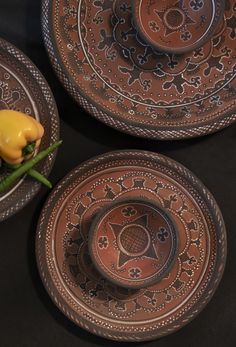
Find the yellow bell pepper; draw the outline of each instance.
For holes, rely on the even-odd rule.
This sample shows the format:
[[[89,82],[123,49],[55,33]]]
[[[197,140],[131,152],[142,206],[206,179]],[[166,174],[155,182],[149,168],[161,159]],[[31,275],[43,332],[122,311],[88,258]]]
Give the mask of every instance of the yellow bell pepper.
[[[25,158],[23,150],[27,145],[31,143],[35,143],[35,147],[36,149],[39,145],[42,137],[44,133],[44,129],[42,125],[36,120],[32,117],[23,113],[11,110],[0,110],[0,159],[2,158],[6,163],[11,164],[18,164],[22,162]]]

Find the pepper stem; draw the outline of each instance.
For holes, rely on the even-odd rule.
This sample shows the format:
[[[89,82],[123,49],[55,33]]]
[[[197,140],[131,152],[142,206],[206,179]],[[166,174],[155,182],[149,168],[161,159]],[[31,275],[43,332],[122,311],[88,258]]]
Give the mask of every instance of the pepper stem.
[[[36,142],[34,142],[36,141],[32,142],[26,145],[22,150],[23,157],[24,157],[32,153],[33,153],[33,152],[35,148]]]

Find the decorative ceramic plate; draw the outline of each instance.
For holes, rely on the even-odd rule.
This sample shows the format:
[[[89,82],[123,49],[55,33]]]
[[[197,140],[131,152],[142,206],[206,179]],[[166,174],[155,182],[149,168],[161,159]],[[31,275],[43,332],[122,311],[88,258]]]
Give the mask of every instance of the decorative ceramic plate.
[[[224,0],[197,1],[161,0],[156,1],[144,0],[133,0],[132,3],[135,25],[143,39],[159,50],[167,52],[180,54],[192,51],[198,49],[210,39],[213,35],[222,18],[224,11]]]
[[[103,122],[117,129],[133,135],[157,139],[178,139],[199,136],[214,132],[232,123],[236,118],[236,89],[235,74],[236,66],[235,1],[231,0],[226,2],[224,16],[211,39],[206,42],[203,46],[189,53],[178,55],[163,53],[154,49],[143,40],[136,29],[132,12],[132,0],[108,0],[104,1],[80,0],[43,0],[43,29],[45,43],[53,65],[60,79],[72,96],[90,113]],[[190,1],[194,11],[200,11],[204,1]],[[182,31],[182,40],[189,40],[188,32]],[[175,6],[179,6],[186,1],[178,0]],[[153,21],[152,30],[158,30]],[[152,1],[150,6],[154,6],[156,1]]]
[[[59,122],[56,105],[47,83],[38,70],[26,56],[15,47],[4,40],[0,39],[0,109],[10,109],[27,113],[34,117],[44,125],[45,133],[40,145],[40,150],[47,147],[59,138]],[[28,177],[20,180],[9,190],[5,193],[0,193],[0,221],[7,218],[16,212],[28,203],[33,196],[38,192],[41,184]],[[46,176],[50,173],[55,157],[55,153],[53,153],[37,165],[37,169]],[[6,174],[1,167],[0,179],[1,181]]]
[[[109,339],[124,341],[138,341],[154,339],[170,333],[180,328],[191,320],[203,309],[214,293],[222,276],[226,258],[226,233],[221,213],[212,195],[191,172],[176,162],[158,154],[142,151],[122,151],[108,153],[93,159],[76,168],[64,178],[51,194],[40,216],[36,239],[36,250],[38,267],[44,284],[53,301],[65,315],[81,327],[93,333]],[[139,289],[124,288],[107,279],[93,262],[95,253],[89,256],[94,244],[98,257],[103,260],[107,270],[111,269],[121,284],[120,277],[136,281],[142,277],[142,269],[136,259],[136,254],[150,264],[149,276],[153,276],[154,272],[150,268],[156,267],[159,277],[156,282]],[[140,206],[139,201],[152,201],[152,205]],[[120,262],[106,261],[115,254]],[[97,229],[97,216],[103,224]],[[90,240],[95,230],[95,244]],[[165,272],[161,272],[165,264],[169,265]]]

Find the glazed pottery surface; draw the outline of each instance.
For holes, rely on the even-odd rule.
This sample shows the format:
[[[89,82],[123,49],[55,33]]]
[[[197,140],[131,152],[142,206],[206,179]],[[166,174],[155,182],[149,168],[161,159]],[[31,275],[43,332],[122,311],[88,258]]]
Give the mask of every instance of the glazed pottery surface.
[[[22,52],[12,45],[1,38],[0,40],[0,109],[10,109],[22,112],[33,116],[43,125],[45,132],[40,145],[39,150],[46,148],[52,143],[59,139],[59,120],[56,105],[54,99],[47,83],[39,71],[33,64]],[[17,181],[15,185],[5,192],[0,194],[0,221],[9,217],[15,213],[28,203],[31,198],[37,193],[41,185],[37,181],[28,177]],[[53,153],[38,164],[37,168],[43,175],[48,176],[52,168],[56,154],[57,153]],[[8,173],[1,168],[0,182]]]
[[[79,326],[93,333],[109,339],[121,341],[140,341],[154,339],[170,333],[180,328],[195,317],[209,301],[217,287],[222,275],[226,258],[226,234],[223,219],[213,196],[191,172],[176,162],[163,156],[151,152],[137,151],[121,151],[108,153],[90,160],[77,167],[62,180],[54,190],[46,203],[39,220],[36,239],[36,250],[38,267],[44,284],[49,294],[60,310]],[[149,265],[148,271],[145,264]]]
[[[99,120],[117,129],[136,136],[158,139],[180,139],[199,136],[211,133],[229,125],[236,120],[236,93],[235,84],[236,52],[235,17],[235,2],[232,0],[226,1],[224,13],[212,37],[208,39],[206,43],[193,51],[182,54],[168,54],[156,50],[143,39],[136,27],[131,0],[109,0],[105,1],[77,0],[43,0],[43,19],[42,23],[45,43],[54,68],[63,84],[78,103]],[[212,3],[212,1],[190,1],[194,9],[202,4]]]
[[[138,30],[143,39],[159,50],[171,53],[181,54],[195,50],[202,46],[212,37],[223,16],[224,10],[224,1],[220,0],[212,0],[208,1],[202,0],[187,0],[156,0],[152,1],[146,0],[135,0],[132,2],[134,19]]]
[[[92,257],[93,263],[101,273],[112,282],[122,287],[135,289],[145,287],[155,283],[169,273],[171,267],[176,259],[178,231],[166,211],[151,200],[143,199],[128,199],[121,201],[116,201],[116,203],[110,204],[97,215],[96,219],[92,224],[90,228],[90,237],[89,241],[90,255]]]

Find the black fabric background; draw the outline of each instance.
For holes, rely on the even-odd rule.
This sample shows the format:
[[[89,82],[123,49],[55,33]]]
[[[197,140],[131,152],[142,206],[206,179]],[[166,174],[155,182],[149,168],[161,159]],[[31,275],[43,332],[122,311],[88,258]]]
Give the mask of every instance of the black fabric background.
[[[74,167],[95,155],[118,149],[143,149],[162,153],[178,161],[190,169],[198,176],[214,195],[224,216],[228,234],[228,256],[226,269],[221,283],[212,300],[196,319],[176,333],[157,341],[137,344],[141,346],[158,347],[176,346],[190,347],[221,346],[227,347],[236,346],[236,210],[235,206],[236,192],[236,123],[220,132],[202,138],[184,141],[170,141],[166,142],[152,141],[136,138],[120,133],[100,123],[84,112],[70,97],[60,84],[51,67],[43,43],[40,22],[40,0],[0,0],[0,36],[17,46],[33,61],[48,81],[56,100],[61,120],[61,137],[64,141],[63,147],[60,151],[50,177],[53,185]],[[25,208],[9,219],[0,224],[0,347],[22,346],[26,347],[57,346],[120,346],[125,344],[108,341],[90,334],[77,327],[65,317],[54,305],[44,289],[37,272],[34,249],[35,231],[39,214],[49,192],[43,187],[39,194]]]

